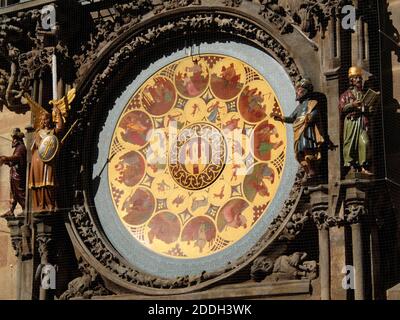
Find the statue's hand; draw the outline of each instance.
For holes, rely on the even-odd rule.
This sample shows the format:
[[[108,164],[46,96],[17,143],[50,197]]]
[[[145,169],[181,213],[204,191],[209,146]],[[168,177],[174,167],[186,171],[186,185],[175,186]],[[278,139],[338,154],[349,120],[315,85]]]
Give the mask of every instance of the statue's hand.
[[[277,121],[281,121],[282,123],[283,119],[282,116],[279,114],[275,113],[271,113],[270,116],[272,118]]]
[[[352,102],[352,106],[355,108],[361,108],[361,101],[357,100]]]

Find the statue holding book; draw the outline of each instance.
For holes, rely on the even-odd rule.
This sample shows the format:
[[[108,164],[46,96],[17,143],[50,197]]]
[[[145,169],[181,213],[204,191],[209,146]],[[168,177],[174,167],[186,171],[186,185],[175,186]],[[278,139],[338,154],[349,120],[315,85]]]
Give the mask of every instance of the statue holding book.
[[[373,175],[369,170],[370,142],[368,132],[368,116],[376,103],[379,94],[371,89],[365,92],[363,86],[362,69],[358,67],[350,67],[348,74],[350,86],[340,97],[339,104],[339,109],[341,114],[344,119],[343,126],[343,152],[344,166],[349,170],[356,172],[360,172],[369,175]]]

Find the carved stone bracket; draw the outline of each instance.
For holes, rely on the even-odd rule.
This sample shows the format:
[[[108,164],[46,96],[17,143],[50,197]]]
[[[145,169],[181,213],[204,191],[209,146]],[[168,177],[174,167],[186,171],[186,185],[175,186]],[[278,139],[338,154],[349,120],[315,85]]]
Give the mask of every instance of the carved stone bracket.
[[[22,254],[22,227],[24,223],[24,217],[21,216],[17,217],[12,216],[14,217],[8,217],[6,218],[8,227],[10,230],[11,241],[15,254],[16,257],[20,257]]]
[[[370,178],[360,174],[356,174],[343,181],[342,181],[341,185],[347,190],[345,192],[346,194],[344,202],[344,219],[346,223],[350,224],[354,224],[358,223],[367,215],[368,211],[366,204],[366,199],[368,190],[373,186],[373,182]]]
[[[34,216],[35,220],[34,221],[36,228],[36,239],[38,246],[38,251],[40,255],[41,259],[41,264],[47,264],[50,256],[51,243],[53,239],[54,226],[56,221],[59,217],[57,217],[53,214],[45,214],[41,213]]]
[[[311,212],[312,218],[314,222],[319,230],[324,229],[328,229],[332,227],[337,226],[341,224],[340,219],[337,217],[330,216],[328,212],[328,190],[327,185],[317,185],[319,186],[308,187],[308,193],[310,194]]]

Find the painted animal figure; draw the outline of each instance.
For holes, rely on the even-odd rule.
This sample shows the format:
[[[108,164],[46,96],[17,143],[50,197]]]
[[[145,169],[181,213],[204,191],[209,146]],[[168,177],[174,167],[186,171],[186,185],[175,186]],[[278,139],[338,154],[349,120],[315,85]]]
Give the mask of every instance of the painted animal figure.
[[[224,197],[224,190],[225,186],[223,186],[220,192],[221,193],[215,194],[214,192],[214,198],[218,198],[221,199]]]
[[[176,205],[177,209],[184,201],[185,197],[181,195],[177,196],[173,201],[172,204]]]
[[[192,202],[191,209],[192,213],[193,212],[202,207],[204,207],[208,205],[208,201],[207,197],[202,197],[202,199],[198,199],[195,197]]]

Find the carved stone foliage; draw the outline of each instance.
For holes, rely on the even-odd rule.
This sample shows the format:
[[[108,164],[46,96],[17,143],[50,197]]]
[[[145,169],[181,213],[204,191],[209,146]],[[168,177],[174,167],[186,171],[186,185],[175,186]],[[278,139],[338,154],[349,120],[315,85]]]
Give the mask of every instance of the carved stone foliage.
[[[346,201],[345,206],[345,212],[344,217],[345,215],[345,221],[350,224],[354,224],[360,222],[360,219],[367,214],[367,210],[365,207],[365,201],[363,200],[354,200],[350,201]]]
[[[251,275],[252,279],[258,282],[263,280],[268,281],[293,280],[300,279],[308,279],[312,280],[318,277],[318,266],[316,261],[306,261],[307,253],[303,252],[295,252],[290,255],[283,255],[274,260],[266,256],[261,256],[254,260],[251,269]]]
[[[343,5],[352,3],[352,0],[308,0],[304,1],[282,0],[261,0],[260,14],[266,19],[275,25],[283,33],[288,33],[293,31],[293,25],[296,25],[312,39],[319,32],[325,32],[329,20],[334,14],[338,14],[340,9]]]
[[[122,4],[114,4],[110,9],[115,12],[115,17],[111,20],[107,20],[99,19],[96,24],[94,32],[92,33],[89,41],[81,46],[81,50],[73,58],[75,62],[75,65],[78,70],[78,77],[86,71],[88,66],[96,59],[97,55],[107,44],[115,39],[125,31],[133,26],[142,20],[144,15],[151,13],[156,14],[166,11],[192,5],[200,5],[202,0],[172,0],[168,1],[156,0],[143,0]]]
[[[35,9],[23,12],[22,11],[11,17],[5,16],[0,16],[0,64],[0,105],[0,112],[4,104],[12,111],[19,113],[26,112],[29,108],[21,102],[21,98],[24,92],[30,93],[33,78],[42,71],[50,66],[52,53],[56,53],[60,58],[60,64],[68,59],[68,52],[65,46],[60,43],[57,44],[56,39],[58,30],[57,28],[53,31],[46,31],[42,30],[40,21],[41,15],[40,10]]]
[[[15,256],[18,257],[21,255],[22,251],[22,237],[11,237],[11,243],[13,248],[15,252]]]
[[[329,19],[335,14],[338,14],[341,7],[347,4],[351,4],[353,0],[308,0],[304,1],[290,0],[249,0],[245,1],[241,0],[223,0],[223,3],[227,6],[236,7],[247,5],[247,2],[254,2],[260,6],[259,14],[263,16],[268,21],[275,25],[279,29],[282,34],[293,32],[293,26],[296,25],[312,39],[319,31],[324,32],[327,27]]]
[[[271,236],[280,231],[279,239],[284,239],[291,240],[295,238],[299,233],[302,230],[304,223],[308,222],[309,216],[308,210],[298,211],[302,209],[298,205],[297,207],[298,197],[299,194],[303,194],[302,189],[302,181],[304,177],[305,173],[303,169],[299,167],[299,171],[296,175],[296,179],[291,192],[289,196],[285,201],[282,209],[277,217],[273,219],[270,225],[267,230],[267,234]],[[292,211],[294,207],[296,207],[296,211],[294,214]],[[282,225],[284,225],[284,229],[280,230]]]
[[[341,221],[338,219],[334,217],[329,216],[326,209],[313,209],[312,214],[313,220],[316,225],[318,229],[328,229],[335,226],[341,225]]]
[[[68,289],[60,296],[59,300],[69,300],[73,298],[78,298],[89,299],[94,296],[98,296],[109,295],[111,294],[104,286],[100,276],[94,267],[93,267],[81,258],[80,257],[78,269],[83,275],[72,280],[68,285]]]
[[[223,4],[227,5],[225,6],[238,7],[242,4],[243,0],[223,0]]]
[[[134,59],[141,50],[153,45],[160,39],[171,38],[180,34],[186,34],[189,30],[192,32],[214,32],[226,33],[252,40],[271,52],[286,68],[293,81],[296,81],[300,76],[299,71],[290,54],[280,43],[266,32],[250,22],[242,19],[222,14],[206,13],[204,14],[187,15],[170,20],[164,24],[154,25],[140,32],[114,54],[108,61],[108,66],[93,79],[89,92],[83,99],[83,111],[89,110],[96,105],[101,92],[103,92],[102,87],[113,74],[124,65],[126,61]]]

